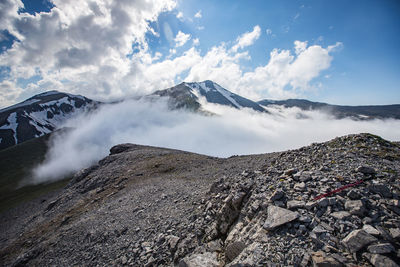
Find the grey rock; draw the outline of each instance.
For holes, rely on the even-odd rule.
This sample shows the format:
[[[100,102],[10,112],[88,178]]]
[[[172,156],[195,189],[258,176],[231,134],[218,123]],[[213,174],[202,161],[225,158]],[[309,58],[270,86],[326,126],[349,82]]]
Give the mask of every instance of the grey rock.
[[[128,261],[126,256],[125,255],[121,257],[121,261],[122,265],[125,265],[127,262]]]
[[[283,225],[296,219],[299,218],[299,213],[295,212],[282,208],[276,206],[270,205],[267,212],[268,214],[267,220],[265,222],[263,226],[265,229],[270,230],[274,229],[279,226]]]
[[[339,267],[344,265],[342,264],[332,257],[326,255],[325,252],[321,251],[316,251],[318,252],[313,252],[311,255],[313,266],[314,267]]]
[[[380,233],[377,229],[370,225],[366,224],[365,224],[362,229],[367,232],[367,233],[372,235],[375,236],[379,236],[380,234]]]
[[[172,235],[171,235],[166,238],[171,249],[175,249],[180,239],[179,237]]]
[[[392,238],[396,240],[400,240],[400,229],[398,228],[391,228],[390,227],[389,232]]]
[[[368,259],[373,266],[380,267],[398,267],[398,266],[394,261],[387,257],[379,254],[376,254],[364,253],[363,256]]]
[[[351,216],[351,214],[349,212],[345,211],[337,211],[339,212],[334,212],[329,215],[339,220],[342,220],[347,218]]]
[[[282,199],[285,195],[283,192],[284,191],[278,190],[276,190],[272,195],[270,198],[270,201],[274,201]]]
[[[220,264],[217,257],[217,253],[206,252],[202,254],[194,254],[186,257],[180,261],[178,266],[181,267],[216,267],[220,266]]]
[[[373,193],[378,194],[385,198],[391,198],[392,196],[392,194],[388,186],[381,184],[375,184],[377,185],[372,185],[368,186],[368,190]]]
[[[363,230],[354,230],[345,237],[342,241],[342,242],[347,248],[351,253],[359,251],[359,250],[373,242],[377,241],[377,239]]]
[[[396,250],[395,249],[390,243],[380,243],[382,244],[377,244],[368,246],[368,250],[370,253],[377,254],[383,254],[390,253]]]
[[[318,206],[324,208],[328,206],[329,206],[329,200],[327,198],[323,198],[321,199],[317,202]]]
[[[244,250],[246,246],[244,242],[240,241],[236,241],[231,244],[228,245],[225,250],[225,255],[227,262],[231,262],[233,260]]]
[[[110,155],[113,155],[121,153],[126,151],[135,147],[134,145],[130,144],[118,144],[120,145],[113,146],[110,150]]]
[[[360,172],[366,175],[372,175],[376,174],[376,170],[374,168],[367,166],[360,166],[355,170],[358,172]]]
[[[288,176],[290,176],[296,173],[297,173],[297,169],[293,168],[285,170],[284,174]]]
[[[294,185],[294,189],[298,191],[304,191],[306,187],[306,184],[303,182],[299,182],[301,183],[297,183]]]
[[[361,216],[364,214],[365,210],[363,202],[360,200],[349,200],[345,202],[345,209],[351,213],[351,214]]]
[[[361,194],[356,191],[356,190],[353,189],[351,190],[347,193],[347,196],[352,200],[356,200],[361,198],[362,196]]]
[[[304,201],[292,200],[287,202],[287,208],[290,209],[294,209],[303,208],[305,207],[305,203]]]

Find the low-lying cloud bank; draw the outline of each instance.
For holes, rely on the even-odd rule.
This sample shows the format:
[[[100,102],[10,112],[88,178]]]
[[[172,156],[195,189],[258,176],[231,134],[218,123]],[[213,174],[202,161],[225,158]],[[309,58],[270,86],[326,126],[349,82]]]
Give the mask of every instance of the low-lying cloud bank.
[[[210,104],[205,107],[219,116],[207,116],[181,111],[170,111],[164,101],[150,103],[132,100],[117,104],[104,106],[94,113],[71,121],[67,125],[76,129],[55,137],[44,163],[35,169],[31,183],[39,183],[58,179],[93,164],[108,154],[110,148],[114,145],[122,143],[131,143],[172,148],[221,157],[227,157],[232,155],[262,153],[298,148],[311,143],[324,141],[346,134],[367,132],[379,135],[388,140],[400,140],[400,120],[386,120],[356,121],[349,119],[334,119],[328,114],[315,111],[301,111],[295,108],[287,109],[276,109],[272,114],[265,114],[246,109],[240,110]]]

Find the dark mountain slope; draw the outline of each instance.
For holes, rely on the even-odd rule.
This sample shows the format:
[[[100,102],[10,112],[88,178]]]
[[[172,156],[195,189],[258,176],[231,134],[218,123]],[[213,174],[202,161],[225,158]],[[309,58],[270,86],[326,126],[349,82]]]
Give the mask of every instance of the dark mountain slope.
[[[48,143],[52,134],[47,134],[42,136],[2,150],[0,152],[0,212],[11,208],[21,203],[39,196],[55,189],[65,187],[66,180],[45,184],[25,186],[21,187],[22,182],[31,176],[32,169],[43,161],[48,150]]]
[[[266,107],[274,105],[282,106],[287,107],[297,107],[303,110],[320,110],[331,113],[333,115],[337,118],[343,118],[348,117],[358,119],[386,119],[391,118],[396,119],[400,119],[400,105],[381,105],[359,106],[347,106],[333,105],[325,103],[315,102],[310,101],[301,99],[290,99],[286,100],[264,100],[257,102],[261,105]]]

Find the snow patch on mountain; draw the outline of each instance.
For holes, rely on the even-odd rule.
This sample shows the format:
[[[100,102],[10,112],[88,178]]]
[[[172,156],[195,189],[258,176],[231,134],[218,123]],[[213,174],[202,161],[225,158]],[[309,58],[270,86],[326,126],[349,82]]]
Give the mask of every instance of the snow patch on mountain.
[[[220,93],[226,98],[234,105],[238,108],[239,108],[243,107],[240,105],[232,98],[233,94],[225,89],[221,87],[217,84],[214,85],[216,90]]]
[[[17,122],[17,116],[16,112],[12,112],[7,119],[8,124],[6,124],[0,127],[0,129],[11,129],[13,131],[13,135],[15,142],[16,143],[17,143],[17,139],[16,135],[17,131],[16,130],[18,125]]]

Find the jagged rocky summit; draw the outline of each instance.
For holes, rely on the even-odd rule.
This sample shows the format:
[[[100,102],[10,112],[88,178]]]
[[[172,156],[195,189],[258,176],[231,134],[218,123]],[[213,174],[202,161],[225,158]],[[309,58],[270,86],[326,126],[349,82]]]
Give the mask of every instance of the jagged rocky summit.
[[[126,144],[113,147],[110,155],[91,167],[77,173],[66,188],[4,213],[0,220],[0,263],[4,266],[71,266],[75,265],[96,266],[122,265],[127,266],[397,266],[400,258],[400,149],[399,145],[369,134],[359,134],[336,138],[331,141],[284,152],[245,156],[238,156],[222,159],[169,149]]]

